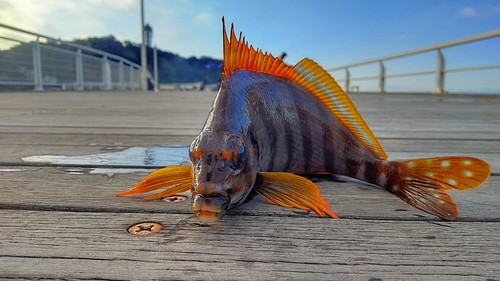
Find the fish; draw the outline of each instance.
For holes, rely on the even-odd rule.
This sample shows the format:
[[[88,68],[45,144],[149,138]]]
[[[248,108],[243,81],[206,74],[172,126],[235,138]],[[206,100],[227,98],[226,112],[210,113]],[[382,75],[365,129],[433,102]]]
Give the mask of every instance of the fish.
[[[165,188],[162,192],[145,197],[144,200],[153,200],[191,191],[191,209],[195,217],[203,223],[213,223],[219,221],[227,211],[243,203],[253,190],[271,204],[315,212],[320,217],[339,218],[330,209],[331,205],[322,198],[319,188],[305,176],[319,174],[342,175],[382,187],[416,208],[446,220],[455,220],[458,215],[458,208],[447,191],[452,189],[467,190],[479,187],[490,176],[490,165],[477,157],[452,156],[399,160],[390,160],[378,141],[348,96],[329,73],[313,60],[305,58],[294,65],[288,65],[280,58],[249,45],[241,33],[237,39],[232,24],[229,36],[222,18],[223,41],[222,81],[204,126],[189,147],[190,166],[168,166],[152,172],[130,190],[115,194],[121,196],[145,193]]]

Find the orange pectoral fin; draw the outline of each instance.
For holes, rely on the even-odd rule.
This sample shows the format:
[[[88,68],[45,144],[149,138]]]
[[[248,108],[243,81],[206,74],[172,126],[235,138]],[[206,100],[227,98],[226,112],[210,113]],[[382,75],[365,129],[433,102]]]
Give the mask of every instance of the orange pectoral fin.
[[[117,193],[116,196],[124,196],[136,194],[140,194],[163,188],[167,188],[167,190],[151,196],[144,198],[144,200],[153,200],[159,198],[170,196],[190,190],[191,186],[191,166],[168,166],[152,172],[141,182],[128,191]]]
[[[263,182],[256,191],[268,201],[269,203],[289,208],[296,208],[304,210],[314,210],[321,218],[325,214],[333,218],[338,219],[336,215],[327,208],[331,206],[320,196],[320,192],[317,186],[309,180],[303,177],[291,173],[281,172],[260,172]]]

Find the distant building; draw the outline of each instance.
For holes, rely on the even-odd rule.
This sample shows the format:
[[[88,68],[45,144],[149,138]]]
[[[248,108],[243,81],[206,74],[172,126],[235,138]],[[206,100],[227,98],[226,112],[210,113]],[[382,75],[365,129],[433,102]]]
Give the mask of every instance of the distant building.
[[[151,47],[153,39],[153,31],[152,27],[148,24],[146,24],[144,28],[144,39],[146,46]]]

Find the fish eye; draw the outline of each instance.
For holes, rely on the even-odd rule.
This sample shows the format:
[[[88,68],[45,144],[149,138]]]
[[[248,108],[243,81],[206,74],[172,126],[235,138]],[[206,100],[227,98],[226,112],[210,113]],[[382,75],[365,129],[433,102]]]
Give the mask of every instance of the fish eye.
[[[235,168],[242,168],[245,158],[246,157],[245,152],[244,146],[241,142],[237,147],[233,153],[232,157],[232,161]]]
[[[228,163],[232,169],[240,169],[243,167],[246,155],[245,152],[244,144],[242,140],[239,136],[235,135],[228,135],[227,138],[227,144],[226,148],[221,153],[221,158],[228,162]]]

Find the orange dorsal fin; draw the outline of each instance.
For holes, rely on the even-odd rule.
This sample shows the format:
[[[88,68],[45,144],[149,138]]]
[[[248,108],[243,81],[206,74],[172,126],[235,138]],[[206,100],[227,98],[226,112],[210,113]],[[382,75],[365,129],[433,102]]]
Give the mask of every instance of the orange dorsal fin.
[[[236,38],[233,25],[231,25],[230,41],[227,35],[224,20],[223,18],[223,51],[222,74],[222,79],[223,83],[233,72],[240,70],[246,70],[269,74],[280,77],[291,79],[294,77],[294,71],[293,67],[285,64],[282,60],[262,51],[254,48],[246,42],[241,33],[239,39]]]
[[[332,114],[366,147],[381,159],[387,159],[387,156],[380,144],[348,96],[341,88],[331,75],[315,62],[309,58],[304,58],[293,67],[297,74],[295,81],[304,88],[329,109]]]
[[[224,57],[222,65],[222,83],[233,73],[239,70],[253,71],[287,79],[296,83],[307,91],[327,108],[362,144],[381,159],[388,159],[386,154],[368,126],[359,113],[350,99],[337,83],[331,75],[315,62],[313,60],[306,58],[302,60],[294,66],[287,65],[282,60],[260,50],[255,50],[251,45],[249,46],[242,35],[237,39],[235,34],[233,24],[231,27],[230,39],[228,38],[223,18],[223,49]]]

